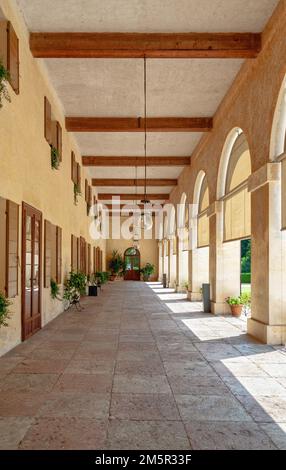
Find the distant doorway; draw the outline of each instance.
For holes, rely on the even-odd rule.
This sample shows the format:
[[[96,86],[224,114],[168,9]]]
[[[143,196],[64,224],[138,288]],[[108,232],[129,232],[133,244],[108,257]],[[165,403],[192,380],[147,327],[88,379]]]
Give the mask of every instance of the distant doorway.
[[[139,281],[140,279],[140,254],[139,250],[132,247],[131,247],[126,250],[124,254],[125,268],[125,272],[124,279],[126,280],[130,280]]]

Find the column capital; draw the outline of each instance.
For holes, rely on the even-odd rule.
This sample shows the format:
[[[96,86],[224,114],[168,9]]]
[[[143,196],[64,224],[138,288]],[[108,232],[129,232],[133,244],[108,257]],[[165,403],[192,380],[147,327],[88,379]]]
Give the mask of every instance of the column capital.
[[[281,177],[281,166],[279,162],[270,162],[272,163],[267,163],[249,176],[248,183],[248,191],[253,192],[270,182],[279,181]]]

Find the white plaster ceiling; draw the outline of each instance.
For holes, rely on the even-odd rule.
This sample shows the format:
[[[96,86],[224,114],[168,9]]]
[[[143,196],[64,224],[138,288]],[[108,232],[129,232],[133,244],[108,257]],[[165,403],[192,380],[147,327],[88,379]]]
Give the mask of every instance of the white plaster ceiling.
[[[258,32],[262,31],[279,0],[40,0],[16,0],[21,10],[30,31],[55,32],[203,32]],[[66,116],[123,117],[144,117],[143,59],[46,59],[45,63],[52,83],[62,103]],[[147,117],[190,117],[213,116],[244,61],[237,59],[149,59],[147,63]],[[144,156],[144,133],[125,133],[75,133],[82,155],[113,156]],[[152,156],[190,156],[201,137],[201,133],[179,133],[149,133],[147,137],[147,155]],[[90,167],[89,174],[95,178],[134,178],[135,168],[105,167]],[[146,177],[177,178],[183,167],[148,167]],[[111,187],[96,187],[97,192],[132,192],[134,188]],[[166,193],[171,191],[171,187],[152,188],[149,192]],[[138,167],[138,177],[144,177],[143,169]]]
[[[264,27],[268,19],[279,0],[17,0],[26,20],[29,30],[34,31],[43,31],[114,32],[232,32],[260,32]]]
[[[130,132],[83,132],[74,134],[78,142],[83,155],[112,156],[144,156],[144,133]],[[201,138],[202,133],[178,132],[155,132],[147,134],[147,155],[152,156],[190,156],[194,148]]]

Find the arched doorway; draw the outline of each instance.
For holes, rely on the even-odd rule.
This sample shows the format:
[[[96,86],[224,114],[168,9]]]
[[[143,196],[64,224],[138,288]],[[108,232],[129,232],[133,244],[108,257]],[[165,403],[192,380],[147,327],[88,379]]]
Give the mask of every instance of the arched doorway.
[[[125,270],[124,280],[130,280],[139,281],[140,279],[140,254],[139,250],[133,247],[127,248],[124,254]]]

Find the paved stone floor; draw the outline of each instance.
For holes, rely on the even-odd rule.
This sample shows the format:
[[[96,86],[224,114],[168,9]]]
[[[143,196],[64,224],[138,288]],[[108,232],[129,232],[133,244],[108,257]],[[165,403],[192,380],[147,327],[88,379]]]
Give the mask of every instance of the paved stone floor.
[[[201,304],[188,302],[183,297],[155,283],[115,282],[105,286],[99,297],[84,299],[85,309],[80,313],[74,310],[65,312],[31,338],[0,359],[0,448],[5,449],[263,449],[286,448],[286,352],[281,348],[274,348],[257,343],[245,334],[245,322],[231,317],[217,317],[201,313]]]

